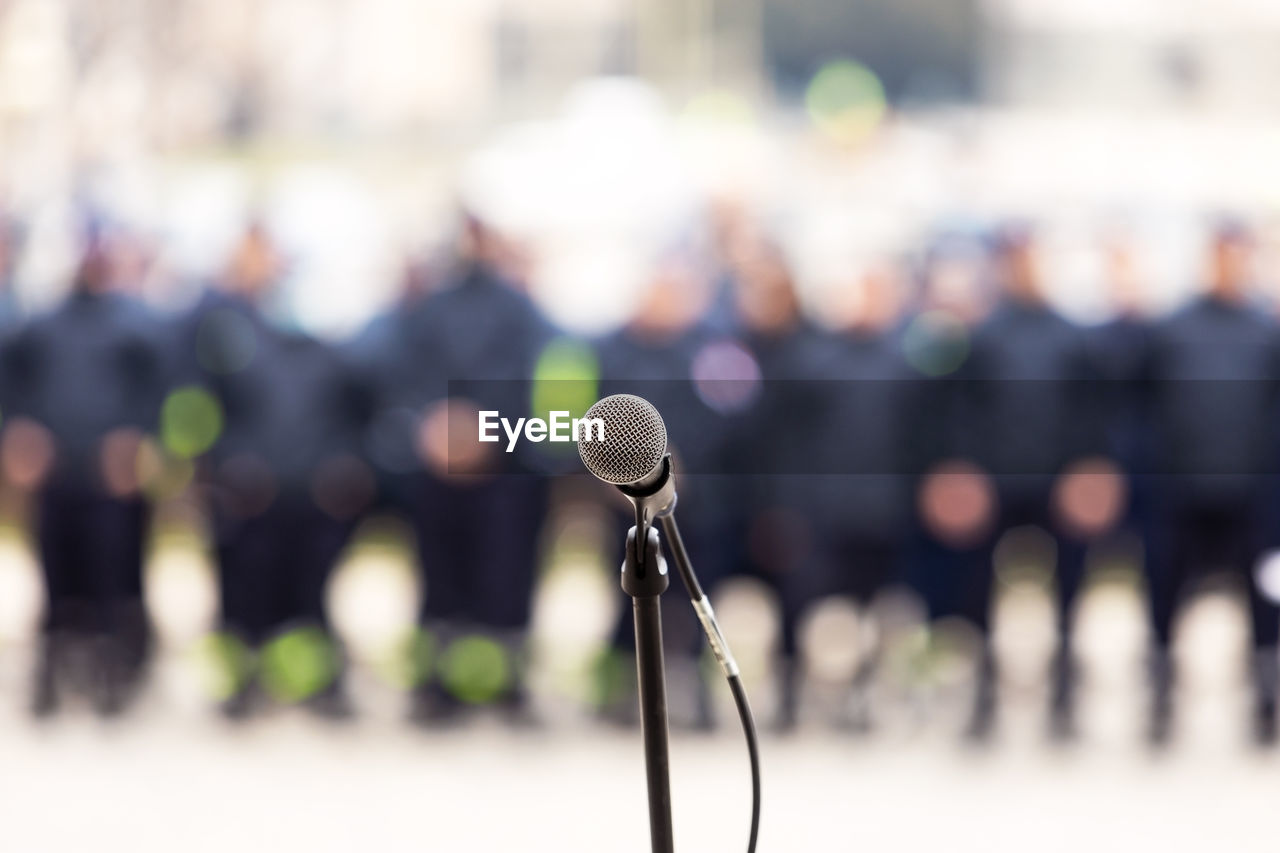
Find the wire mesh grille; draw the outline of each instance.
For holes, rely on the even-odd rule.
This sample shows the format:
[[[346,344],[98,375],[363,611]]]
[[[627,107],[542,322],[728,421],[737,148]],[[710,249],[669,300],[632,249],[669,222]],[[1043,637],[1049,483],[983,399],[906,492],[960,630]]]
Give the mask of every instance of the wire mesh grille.
[[[659,413],[648,401],[634,395],[618,394],[601,399],[589,409],[584,418],[600,418],[604,425],[604,440],[598,440],[595,432],[585,428],[578,444],[580,455],[587,468],[598,478],[614,485],[625,485],[641,480],[657,468],[666,450],[667,440],[665,425]]]

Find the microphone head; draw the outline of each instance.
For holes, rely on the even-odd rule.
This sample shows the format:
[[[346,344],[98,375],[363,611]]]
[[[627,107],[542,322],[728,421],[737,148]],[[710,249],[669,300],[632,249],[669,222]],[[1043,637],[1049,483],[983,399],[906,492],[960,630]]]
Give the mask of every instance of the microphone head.
[[[585,413],[584,419],[600,419],[604,425],[604,440],[578,440],[578,447],[582,460],[591,473],[606,483],[625,486],[640,482],[651,476],[660,466],[667,449],[667,436],[664,422],[654,406],[642,398],[632,395],[620,394],[602,398]],[[595,437],[588,428],[585,436]]]

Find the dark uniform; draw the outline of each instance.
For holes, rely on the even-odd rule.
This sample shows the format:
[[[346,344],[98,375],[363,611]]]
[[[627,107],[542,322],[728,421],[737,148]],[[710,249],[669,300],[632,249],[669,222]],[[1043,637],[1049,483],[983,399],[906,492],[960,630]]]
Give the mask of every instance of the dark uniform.
[[[964,363],[970,352],[971,331],[950,320],[943,325],[921,315],[910,318],[900,339],[912,371],[909,387],[906,463],[910,491],[918,506],[927,477],[945,465],[972,464],[977,455],[975,413],[963,377]],[[986,539],[990,534],[990,521],[958,537],[937,530],[923,512],[911,513],[906,558],[908,584],[923,601],[930,624],[949,616],[963,616],[975,621],[987,618],[991,576],[984,568]]]
[[[1256,671],[1258,735],[1268,740],[1275,735],[1277,607],[1259,592],[1252,572],[1268,541],[1269,476],[1276,470],[1277,379],[1280,375],[1280,337],[1271,319],[1244,303],[1205,295],[1150,330],[1143,380],[1150,436],[1146,481],[1150,510],[1146,536],[1148,589],[1154,633],[1152,737],[1162,741],[1168,734],[1172,710],[1173,666],[1170,653],[1175,612],[1194,570],[1222,563],[1245,576],[1249,597]]]
[[[990,533],[991,521],[980,506],[969,505],[974,514],[964,530],[939,528],[927,503],[931,475],[944,466],[972,465],[978,451],[974,409],[963,378],[972,349],[974,328],[984,314],[988,256],[978,236],[967,231],[947,231],[937,234],[926,246],[915,307],[894,336],[911,371],[906,463],[911,497],[917,511],[911,514],[907,539],[906,575],[909,587],[922,599],[930,623],[949,616],[986,613],[985,603],[990,596],[989,573],[981,568],[984,556],[983,541]],[[951,498],[973,502],[973,494]],[[957,289],[956,280],[968,286]]]
[[[1088,338],[1096,373],[1103,384],[1101,389],[1107,412],[1104,423],[1109,452],[1127,472],[1135,472],[1142,464],[1144,436],[1147,430],[1146,415],[1140,382],[1149,345],[1150,324],[1132,314],[1119,317],[1093,330]],[[1136,495],[1130,503],[1130,518],[1135,518],[1141,513],[1142,499]]]
[[[803,322],[776,332],[753,331],[744,335],[743,342],[756,360],[762,380],[760,393],[753,406],[734,419],[728,457],[751,472],[731,496],[730,509],[741,530],[736,537],[745,547],[740,569],[765,581],[777,591],[781,608],[779,678],[780,698],[776,727],[786,731],[796,724],[802,667],[799,658],[799,628],[801,616],[822,590],[823,566],[822,530],[818,523],[822,501],[815,489],[815,454],[821,452],[823,433],[829,423],[829,383],[822,382],[831,364],[831,337]]]
[[[849,595],[863,608],[888,587],[903,579],[904,546],[910,518],[911,423],[917,390],[894,333],[871,329],[849,329],[830,341],[820,373],[826,378],[815,383],[821,415],[810,447],[814,463],[830,473],[812,475],[808,486],[817,524],[821,571],[813,578],[820,586],[809,596]],[[868,725],[866,693],[878,655],[864,654],[854,680],[854,725]]]
[[[1007,299],[976,329],[971,356],[959,381],[967,384],[979,466],[995,477],[998,519],[981,564],[985,575],[978,586],[988,591],[982,599],[970,599],[977,609],[968,614],[987,638],[989,632],[994,548],[1001,534],[1015,527],[1032,524],[1048,532],[1055,542],[1058,647],[1053,670],[1052,709],[1056,729],[1067,732],[1073,717],[1071,636],[1074,608],[1084,577],[1087,540],[1067,526],[1052,505],[1052,492],[1058,476],[1074,462],[1103,453],[1106,447],[1103,417],[1106,402],[1095,376],[1093,354],[1084,333],[1041,303]],[[979,687],[980,706],[994,701],[990,683]],[[989,714],[989,707],[977,708],[976,723]],[[994,679],[994,669],[984,666],[985,679]]]
[[[312,641],[309,652],[321,664],[307,679],[296,680],[297,673],[265,671],[266,687],[283,700],[311,699],[313,708],[325,714],[345,715],[349,710],[340,686],[340,653],[332,642],[324,598],[325,588],[358,518],[373,496],[373,477],[359,456],[373,404],[370,393],[341,351],[304,334],[275,328],[245,299],[210,290],[182,325],[182,339],[195,348],[199,379],[221,405],[226,428],[201,463],[208,493],[219,572],[222,629],[254,649],[264,649],[291,630],[305,631]],[[234,717],[251,710],[252,680],[245,677],[224,709]]]
[[[442,471],[419,464],[402,491],[415,535],[425,591],[418,620],[436,652],[415,696],[415,717],[426,722],[453,715],[461,707],[449,674],[452,651],[473,632],[493,636],[503,647],[508,677],[500,689],[466,696],[469,700],[498,699],[513,711],[523,711],[523,643],[529,623],[540,535],[548,508],[548,481],[526,441],[512,454],[505,453],[505,435],[499,444],[482,445],[493,450],[480,471],[453,470],[453,457]],[[394,341],[380,410],[395,423],[418,430],[422,416],[449,399],[471,401],[481,410],[494,410],[511,419],[530,416],[532,379],[537,360],[554,333],[532,302],[484,262],[469,262],[439,291],[410,303],[388,327]],[[456,426],[474,436],[475,414]],[[412,412],[412,422],[394,414]]]
[[[65,636],[96,639],[93,696],[100,713],[119,713],[140,680],[151,642],[143,601],[143,558],[150,514],[148,504],[130,473],[136,470],[137,439],[155,431],[166,382],[165,358],[159,323],[140,303],[123,295],[86,288],[76,290],[53,312],[34,319],[8,343],[5,360],[6,386],[11,402],[5,415],[29,418],[50,432],[54,454],[52,466],[37,495],[36,539],[46,588],[42,658],[36,686],[35,711],[46,714],[56,707],[56,652]],[[113,443],[112,437],[134,437]],[[111,472],[125,472],[123,481]]]

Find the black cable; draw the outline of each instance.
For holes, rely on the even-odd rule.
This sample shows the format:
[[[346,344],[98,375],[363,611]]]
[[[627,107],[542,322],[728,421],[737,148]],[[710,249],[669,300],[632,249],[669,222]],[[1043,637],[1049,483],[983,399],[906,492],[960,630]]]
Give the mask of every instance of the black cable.
[[[659,520],[668,542],[679,574],[691,600],[695,602],[704,598],[704,592],[694,572],[677,523],[672,513],[661,515]]]
[[[756,727],[745,689],[738,675],[727,678],[741,720],[747,745],[752,777],[752,815],[747,853],[755,853],[758,835],[761,807],[761,774]]]
[[[761,774],[756,726],[745,689],[739,673],[717,624],[713,612],[694,571],[673,513],[668,513],[659,517],[660,525],[666,535],[677,569],[703,624],[709,642],[725,674],[738,711],[747,744],[752,780],[752,815],[747,853],[756,853],[761,807]]]

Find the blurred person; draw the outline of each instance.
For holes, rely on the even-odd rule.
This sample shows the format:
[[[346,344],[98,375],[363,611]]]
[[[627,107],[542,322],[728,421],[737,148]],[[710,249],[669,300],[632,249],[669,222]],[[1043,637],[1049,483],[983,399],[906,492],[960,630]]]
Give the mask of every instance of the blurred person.
[[[157,428],[162,397],[168,378],[162,329],[156,317],[124,290],[137,282],[120,280],[112,235],[99,223],[92,223],[67,297],[52,312],[33,318],[4,348],[7,426],[2,454],[11,478],[34,491],[36,543],[44,580],[46,597],[31,707],[38,716],[53,713],[59,705],[64,672],[74,648],[88,642],[87,686],[96,712],[108,716],[122,712],[141,686],[151,647],[151,632],[144,605],[143,564],[151,510],[138,476],[139,456]]]
[[[991,311],[989,261],[985,245],[974,234],[947,232],[930,238],[924,250],[915,300],[898,337],[911,373],[906,462],[914,508],[907,536],[907,576],[909,586],[923,599],[930,624],[955,615],[970,620],[981,631],[992,592],[987,546],[995,527],[996,506],[993,479],[977,465],[979,437],[978,416],[966,377],[975,331]],[[994,702],[994,662],[985,648],[978,654],[975,708]],[[970,720],[986,726],[989,719]]]
[[[1140,377],[1147,347],[1150,323],[1143,293],[1143,282],[1131,240],[1123,233],[1111,233],[1102,241],[1103,275],[1112,311],[1112,317],[1093,331],[1091,342],[1095,352],[1094,361],[1099,377],[1107,381],[1104,388],[1111,402],[1111,416],[1108,420],[1113,454],[1131,473],[1137,463],[1142,437],[1140,396],[1135,384]]]
[[[1106,235],[1100,245],[1103,262],[1102,274],[1111,308],[1111,319],[1090,330],[1089,335],[1105,413],[1106,442],[1110,456],[1125,474],[1128,488],[1117,532],[1135,541],[1141,538],[1149,507],[1150,480],[1142,469],[1145,439],[1149,431],[1140,383],[1151,324],[1144,291],[1145,282],[1135,255],[1135,246],[1131,236],[1119,230]],[[1111,545],[1120,544],[1118,538]]]
[[[797,725],[803,672],[799,643],[800,619],[822,590],[821,549],[816,521],[821,502],[814,491],[817,437],[824,426],[829,388],[821,380],[829,377],[831,338],[804,317],[790,268],[780,248],[761,240],[741,252],[735,268],[736,308],[741,340],[757,366],[761,390],[751,406],[734,419],[727,457],[753,472],[733,496],[733,512],[747,551],[737,560],[743,572],[767,582],[778,595],[781,619],[777,669],[778,699],[775,728],[788,732]]]
[[[246,231],[215,286],[208,289],[176,329],[193,385],[182,390],[189,395],[210,394],[225,423],[199,462],[211,516],[213,544],[218,567],[221,612],[219,641],[230,682],[221,707],[227,717],[240,720],[257,710],[264,692],[281,701],[303,701],[319,715],[340,720],[353,712],[343,685],[343,653],[331,630],[325,603],[326,584],[374,490],[373,477],[361,457],[365,427],[373,409],[370,394],[343,351],[285,325],[270,313],[285,267],[266,228],[255,223]]]
[[[540,357],[553,339],[554,330],[508,271],[518,268],[510,243],[479,218],[465,213],[455,259],[432,292],[403,304],[389,327],[379,409],[410,413],[398,422],[409,429],[417,457],[400,498],[414,531],[424,593],[418,617],[420,632],[413,652],[414,690],[410,716],[426,726],[458,721],[471,706],[490,704],[500,707],[512,722],[523,724],[534,720],[525,684],[527,634],[539,558],[539,541],[549,506],[549,481],[527,441],[509,455],[500,445],[476,443],[478,412],[496,411],[513,420],[530,415],[532,384]]]
[[[1096,366],[1084,331],[1064,319],[1047,303],[1034,234],[1027,225],[1013,224],[1000,231],[995,250],[995,269],[1001,293],[990,316],[975,329],[972,349],[964,373],[973,407],[977,465],[995,476],[996,523],[980,568],[989,576],[980,584],[990,590],[996,545],[1002,535],[1020,526],[1035,526],[1052,536],[1056,557],[1054,568],[1057,642],[1050,678],[1050,721],[1052,734],[1069,738],[1075,731],[1076,664],[1073,657],[1072,634],[1075,605],[1084,580],[1088,542],[1115,522],[1120,482],[1114,465],[1105,454],[1105,411],[1096,382]],[[983,634],[984,651],[970,733],[981,737],[992,727],[996,703],[996,666],[989,646],[991,595],[987,594],[972,615]]]
[[[914,395],[910,368],[899,345],[898,324],[904,284],[897,269],[887,260],[870,264],[853,282],[841,287],[830,313],[837,327],[822,370],[823,408],[812,451],[830,474],[813,477],[822,565],[820,595],[847,595],[873,617],[876,598],[903,579],[904,544],[910,517],[909,471],[911,423]],[[871,726],[870,687],[880,655],[878,636],[861,652],[851,685],[851,699],[847,723],[858,731]]]
[[[1146,570],[1153,631],[1149,736],[1155,744],[1164,743],[1172,733],[1176,667],[1171,653],[1175,617],[1195,571],[1221,565],[1242,576],[1247,589],[1252,629],[1253,731],[1259,742],[1272,743],[1276,736],[1278,607],[1259,588],[1253,572],[1272,534],[1268,527],[1269,489],[1276,462],[1276,378],[1280,376],[1280,337],[1274,320],[1250,303],[1255,245],[1251,231],[1241,222],[1224,218],[1214,226],[1207,255],[1205,291],[1185,307],[1150,328],[1142,376],[1150,434],[1146,442],[1150,508],[1146,537]]]
[[[655,266],[644,296],[628,324],[596,343],[601,396],[630,392],[651,401],[663,415],[679,480],[681,530],[702,582],[710,589],[723,574],[724,492],[722,476],[725,425],[723,416],[710,406],[694,379],[698,370],[724,341],[708,315],[710,287],[706,268],[684,248],[666,252]],[[701,630],[681,590],[672,590],[676,594],[664,597],[663,619],[669,659],[687,660],[693,677],[694,719],[686,720],[674,715],[672,722],[709,730],[714,724],[711,697],[697,661],[703,647]],[[629,599],[624,599],[602,670],[601,713],[606,719],[632,724],[638,723],[634,671],[634,621]],[[612,566],[622,564],[626,533],[635,520],[629,504],[614,494],[619,515],[610,550]]]
[[[704,323],[712,329],[728,335],[737,331],[738,320],[735,279],[740,261],[752,252],[762,238],[744,200],[728,194],[715,197],[711,200],[706,216],[708,259],[711,263],[711,285]]]
[[[409,393],[417,367],[401,356],[399,349],[408,333],[401,325],[410,310],[429,294],[438,276],[437,265],[425,257],[410,257],[401,266],[398,294],[390,306],[372,318],[347,345],[352,363],[372,395],[373,410],[364,453],[372,466],[377,486],[376,497],[379,507],[398,512],[407,506],[416,481],[414,476],[422,462],[417,445],[416,429],[418,414],[410,404],[417,395]]]

